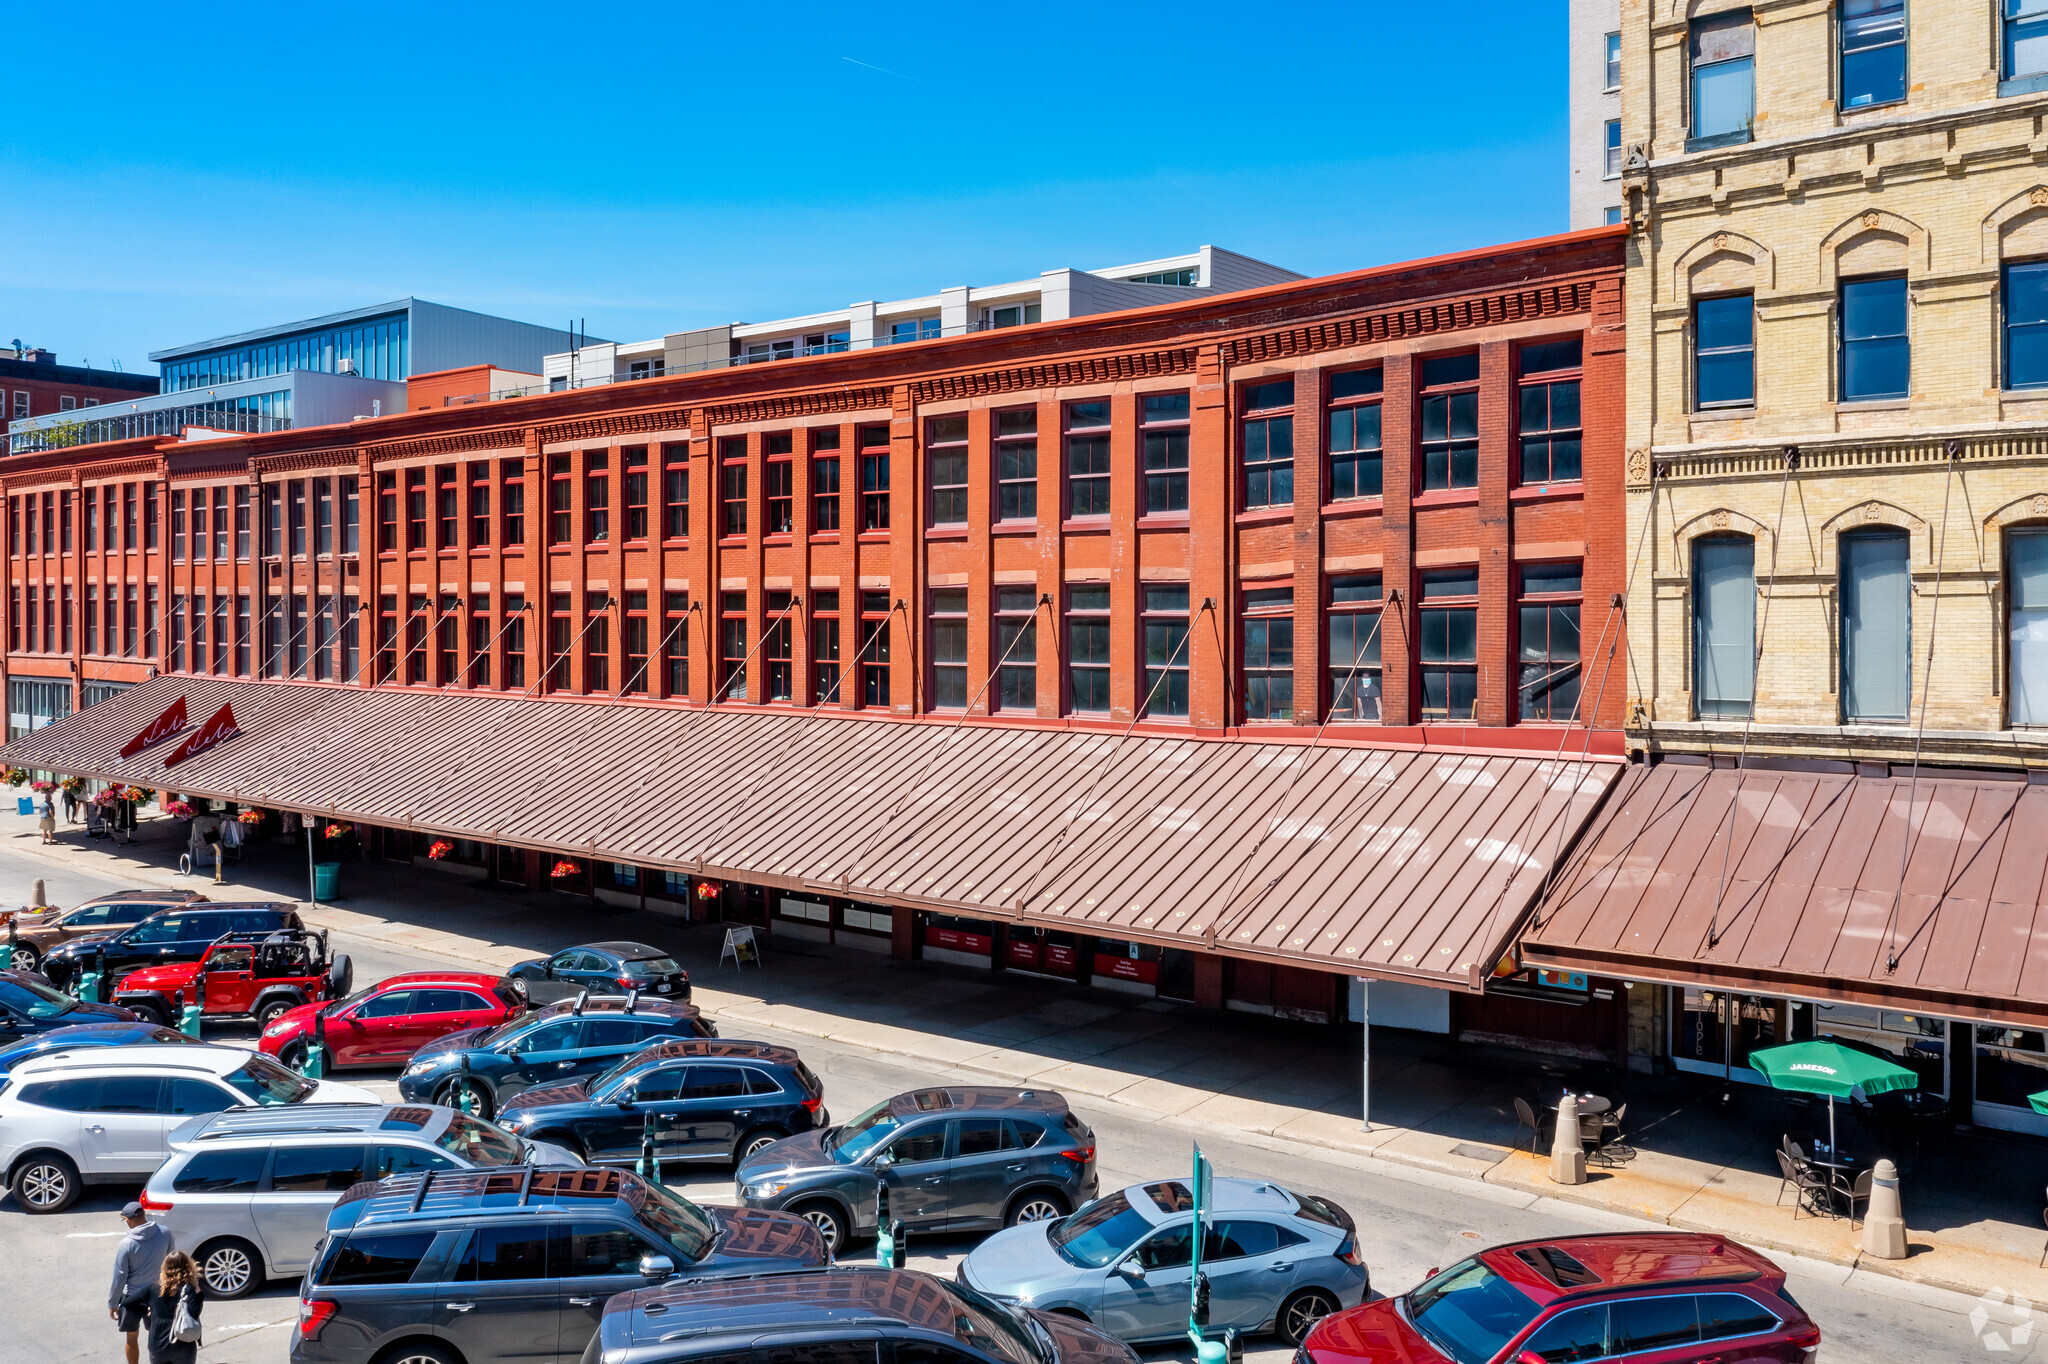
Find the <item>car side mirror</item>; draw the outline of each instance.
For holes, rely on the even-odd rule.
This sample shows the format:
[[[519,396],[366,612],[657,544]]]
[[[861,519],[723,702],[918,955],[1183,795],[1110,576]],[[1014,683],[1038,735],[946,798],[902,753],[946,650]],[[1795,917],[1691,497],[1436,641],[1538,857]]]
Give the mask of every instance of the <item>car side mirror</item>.
[[[642,1277],[652,1282],[658,1282],[672,1275],[676,1271],[672,1259],[667,1256],[649,1253],[642,1256],[639,1265],[639,1271]]]
[[[1517,1364],[1548,1364],[1544,1356],[1536,1351],[1524,1349],[1517,1354]]]
[[[873,1168],[879,1171],[885,1170],[893,1166],[895,1159],[889,1152],[885,1151],[876,1156],[873,1162]]]
[[[630,1110],[634,1108],[634,1097],[630,1094],[623,1094],[615,1100],[616,1107],[621,1110]]]
[[[1146,1277],[1147,1272],[1142,1262],[1137,1257],[1133,1256],[1127,1258],[1117,1266],[1117,1272],[1122,1275],[1141,1280]]]

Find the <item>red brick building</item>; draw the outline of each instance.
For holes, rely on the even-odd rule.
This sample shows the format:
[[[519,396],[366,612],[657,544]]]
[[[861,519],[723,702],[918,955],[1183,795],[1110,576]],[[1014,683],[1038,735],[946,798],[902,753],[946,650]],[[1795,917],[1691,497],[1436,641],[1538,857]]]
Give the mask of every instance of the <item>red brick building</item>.
[[[887,719],[894,737],[904,724],[1252,744],[1284,770],[1298,748],[1452,754],[1612,760],[1623,716],[1622,231],[1602,229],[1143,310],[306,429],[187,443],[137,441],[15,458],[0,473],[9,531],[6,667],[13,735],[150,672],[273,681],[236,706],[298,688],[511,695],[571,718],[633,706]],[[728,900],[739,885],[885,907],[900,943],[976,899],[898,894],[845,872],[843,897],[761,861],[717,863],[702,849],[621,849],[426,815],[401,822],[477,842],[484,827],[527,850],[525,868],[490,854],[507,877],[532,879],[544,854],[580,847],[596,866],[632,859],[638,891],[717,869]],[[1430,951],[1337,958],[1320,968],[1479,989],[1524,906],[1509,902],[1482,927]],[[1116,941],[1213,959],[1232,955],[1219,922],[1194,946],[1136,913]],[[1065,906],[1026,900],[991,916],[1021,927],[967,938],[1042,937]],[[44,750],[36,762],[140,782],[146,773]],[[1541,866],[1522,834],[1459,845]],[[1246,971],[1316,969],[1284,941]],[[214,795],[195,767],[144,783]],[[383,825],[385,816],[307,800],[295,808]],[[1251,844],[1292,837],[1240,810]],[[1390,882],[1378,895],[1392,913],[1415,894]],[[1584,817],[1567,795],[1558,842]],[[937,758],[889,778],[916,787]],[[1522,895],[1520,873],[1503,873],[1504,904]],[[265,803],[296,806],[278,775]]]
[[[52,353],[38,349],[0,352],[0,392],[4,392],[4,412],[8,421],[39,417],[156,395],[161,384],[157,376],[58,364]]]

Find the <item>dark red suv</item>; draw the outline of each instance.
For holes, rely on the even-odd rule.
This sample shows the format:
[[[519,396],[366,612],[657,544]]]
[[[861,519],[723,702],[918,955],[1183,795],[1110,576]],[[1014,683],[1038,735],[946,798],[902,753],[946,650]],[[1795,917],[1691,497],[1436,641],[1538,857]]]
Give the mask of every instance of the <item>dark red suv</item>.
[[[1497,1246],[1438,1273],[1410,1293],[1329,1315],[1313,1330],[1296,1356],[1296,1364],[1574,1364],[1613,1359],[1632,1364],[1809,1364],[1821,1342],[1819,1329],[1786,1291],[1783,1272],[1770,1261],[1726,1238],[1710,1234],[1641,1232],[1564,1238]]]

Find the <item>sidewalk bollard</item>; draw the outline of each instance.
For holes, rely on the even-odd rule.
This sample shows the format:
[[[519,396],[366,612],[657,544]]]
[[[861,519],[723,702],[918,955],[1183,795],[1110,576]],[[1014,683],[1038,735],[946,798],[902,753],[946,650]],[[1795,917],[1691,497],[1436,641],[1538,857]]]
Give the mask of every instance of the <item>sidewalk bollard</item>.
[[[876,1197],[876,1254],[878,1266],[887,1269],[901,1268],[903,1256],[902,1251],[902,1222],[890,1220],[889,1187],[886,1180],[878,1181]]]
[[[1553,1139],[1550,1174],[1554,1183],[1577,1185],[1586,1183],[1585,1159],[1578,1114],[1578,1098],[1567,1092],[1559,1104]]]
[[[1873,1168],[1869,1201],[1865,1213],[1861,1244],[1862,1252],[1879,1259],[1898,1260],[1907,1257],[1907,1240],[1899,1188],[1898,1172],[1892,1161],[1887,1158],[1878,1160]]]
[[[178,994],[178,1001],[181,1006],[180,1012],[179,1031],[196,1039],[200,1037],[204,1006],[205,981],[203,973],[195,977],[193,1001],[190,1005],[184,1005],[183,991]]]
[[[10,916],[7,925],[7,940],[0,944],[0,970],[11,969],[18,940],[18,927],[17,916]]]
[[[468,1054],[465,1052],[459,1055],[459,1063],[456,1102],[455,1106],[467,1116],[473,1113],[474,1105],[470,1083],[470,1062]]]
[[[325,1013],[324,1008],[314,1016],[314,1036],[300,1067],[301,1074],[308,1078],[317,1080],[323,1077],[328,1056],[326,1036]]]
[[[47,902],[46,888],[44,879],[38,877],[33,884],[33,908],[43,908]]]
[[[656,1151],[654,1115],[650,1112],[644,1119],[640,1156],[635,1168],[638,1174],[656,1184],[662,1183],[660,1161]]]

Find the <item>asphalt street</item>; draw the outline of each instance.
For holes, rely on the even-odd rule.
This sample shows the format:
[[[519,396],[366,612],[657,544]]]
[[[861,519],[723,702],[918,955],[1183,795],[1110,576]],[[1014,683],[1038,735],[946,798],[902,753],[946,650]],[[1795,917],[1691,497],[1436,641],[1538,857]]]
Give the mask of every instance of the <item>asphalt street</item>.
[[[1279,1142],[1255,1143],[1218,1138],[1202,1141],[1219,1174],[1253,1176],[1334,1199],[1353,1213],[1376,1291],[1398,1293],[1412,1287],[1427,1270],[1495,1240],[1633,1227],[1566,1204],[1523,1208],[1521,1199],[1472,1181]],[[0,1268],[13,1306],[0,1359],[31,1364],[119,1358],[120,1341],[103,1306],[111,1261],[122,1230],[115,1211],[133,1190],[99,1186],[65,1214],[31,1219],[9,1199],[0,1203]],[[1820,1358],[1833,1364],[1912,1364],[1991,1351],[2006,1359],[2029,1360],[2042,1348],[2025,1305],[1978,1311],[1978,1300],[1813,1262],[1786,1260],[1792,1291],[1824,1329]],[[726,1026],[724,1033],[796,1047],[825,1082],[827,1103],[836,1116],[847,1117],[891,1094],[933,1082],[933,1074],[899,1058],[763,1028]],[[1149,1124],[1133,1111],[1083,1098],[1072,1106],[1096,1131],[1103,1188],[1185,1174],[1189,1162],[1188,1135]],[[296,1283],[277,1282],[250,1298],[208,1307],[203,1362],[282,1364],[296,1312]],[[0,834],[0,904],[23,903],[34,877],[46,878],[50,899],[62,905],[121,888],[73,849],[44,854],[26,820]],[[431,965],[470,966],[337,935],[334,946],[353,955],[358,987],[397,972]],[[732,1202],[730,1170],[721,1166],[672,1174],[670,1185],[705,1203]],[[916,1238],[911,1245],[913,1266],[948,1273],[975,1240],[967,1238]],[[396,1098],[395,1071],[344,1072],[342,1077]],[[1289,1352],[1266,1339],[1250,1343],[1246,1356],[1260,1364],[1282,1364]],[[210,1040],[254,1045],[254,1027],[209,1030]],[[1147,1355],[1165,1362],[1177,1352],[1157,1349]]]

